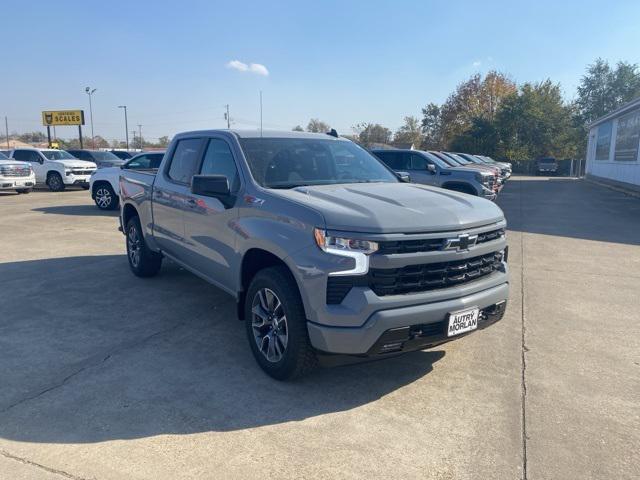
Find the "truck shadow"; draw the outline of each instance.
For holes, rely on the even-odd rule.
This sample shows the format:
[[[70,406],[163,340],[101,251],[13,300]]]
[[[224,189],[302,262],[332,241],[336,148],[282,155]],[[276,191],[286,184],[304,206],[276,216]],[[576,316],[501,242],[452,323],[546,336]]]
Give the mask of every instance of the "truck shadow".
[[[243,324],[237,320],[234,302],[229,296],[173,264],[166,264],[158,278],[140,279],[131,275],[123,255],[107,255],[15,262],[0,264],[0,303],[6,313],[0,319],[0,437],[23,442],[87,443],[161,435],[237,430],[296,421],[361,407],[422,379],[445,354],[440,350],[414,353],[382,361],[319,370],[310,376],[292,383],[277,382],[264,375],[249,352]]]
[[[119,210],[101,210],[93,204],[88,204],[84,205],[67,205],[33,208],[32,211],[45,213],[46,214],[64,215],[75,216],[108,216],[117,217],[119,213]]]
[[[509,230],[523,232],[633,245],[640,245],[640,199],[584,180],[565,178],[515,177],[508,181],[498,198],[496,203],[502,208],[507,218]]]

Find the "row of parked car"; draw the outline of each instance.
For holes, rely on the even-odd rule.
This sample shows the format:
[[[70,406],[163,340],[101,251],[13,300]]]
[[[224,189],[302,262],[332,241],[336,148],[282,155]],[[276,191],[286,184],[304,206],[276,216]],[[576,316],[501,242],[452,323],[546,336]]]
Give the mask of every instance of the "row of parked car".
[[[68,186],[74,185],[89,189],[97,207],[104,210],[116,209],[119,205],[119,178],[122,169],[145,170],[158,168],[164,152],[160,151],[148,152],[81,150],[20,148],[0,152],[0,189],[12,189],[20,193],[29,193],[36,184],[45,184],[53,191],[62,191]],[[494,200],[513,171],[510,163],[498,162],[487,156],[450,152],[391,149],[375,149],[370,152],[396,172],[406,173],[414,183],[431,185]]]

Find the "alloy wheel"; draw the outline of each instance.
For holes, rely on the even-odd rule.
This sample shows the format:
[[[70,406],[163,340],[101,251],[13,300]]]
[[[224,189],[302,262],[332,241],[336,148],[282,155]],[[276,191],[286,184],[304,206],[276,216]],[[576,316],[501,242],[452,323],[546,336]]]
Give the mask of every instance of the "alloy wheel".
[[[103,209],[107,209],[111,205],[113,198],[110,191],[106,188],[102,187],[97,190],[95,196],[95,201],[98,206]]]
[[[286,317],[282,303],[276,294],[270,288],[261,288],[255,295],[252,302],[252,328],[255,341],[258,349],[267,360],[272,363],[276,363],[280,361],[285,354],[288,342],[288,330]]]
[[[140,260],[141,242],[141,238],[139,233],[135,225],[133,225],[128,229],[127,240],[127,248],[129,259],[133,267],[136,268],[139,266]]]

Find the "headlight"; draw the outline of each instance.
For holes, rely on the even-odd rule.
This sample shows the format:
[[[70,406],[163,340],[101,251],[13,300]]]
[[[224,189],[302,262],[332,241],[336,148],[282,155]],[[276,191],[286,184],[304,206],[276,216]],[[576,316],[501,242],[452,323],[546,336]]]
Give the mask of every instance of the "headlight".
[[[65,168],[65,174],[66,176],[70,176],[72,174],[72,170],[70,169]]]
[[[480,172],[479,172],[477,173],[476,174],[476,180],[481,183],[486,185],[487,184],[488,184],[491,177],[491,175],[484,175]]]
[[[368,273],[369,264],[369,260],[368,256],[378,250],[378,243],[372,241],[331,236],[321,229],[315,227],[314,232],[315,242],[321,250],[331,254],[351,258],[355,260],[355,266],[351,269],[329,273],[329,275],[362,275]]]

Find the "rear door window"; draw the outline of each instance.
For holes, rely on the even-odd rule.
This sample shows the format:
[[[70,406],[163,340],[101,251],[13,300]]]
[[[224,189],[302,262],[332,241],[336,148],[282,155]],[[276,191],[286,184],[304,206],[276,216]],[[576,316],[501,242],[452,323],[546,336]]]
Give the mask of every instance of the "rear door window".
[[[190,184],[192,178],[196,171],[199,160],[199,153],[202,140],[198,138],[196,139],[189,139],[179,140],[174,150],[170,164],[169,169],[167,173],[170,179],[176,182],[186,184]]]

